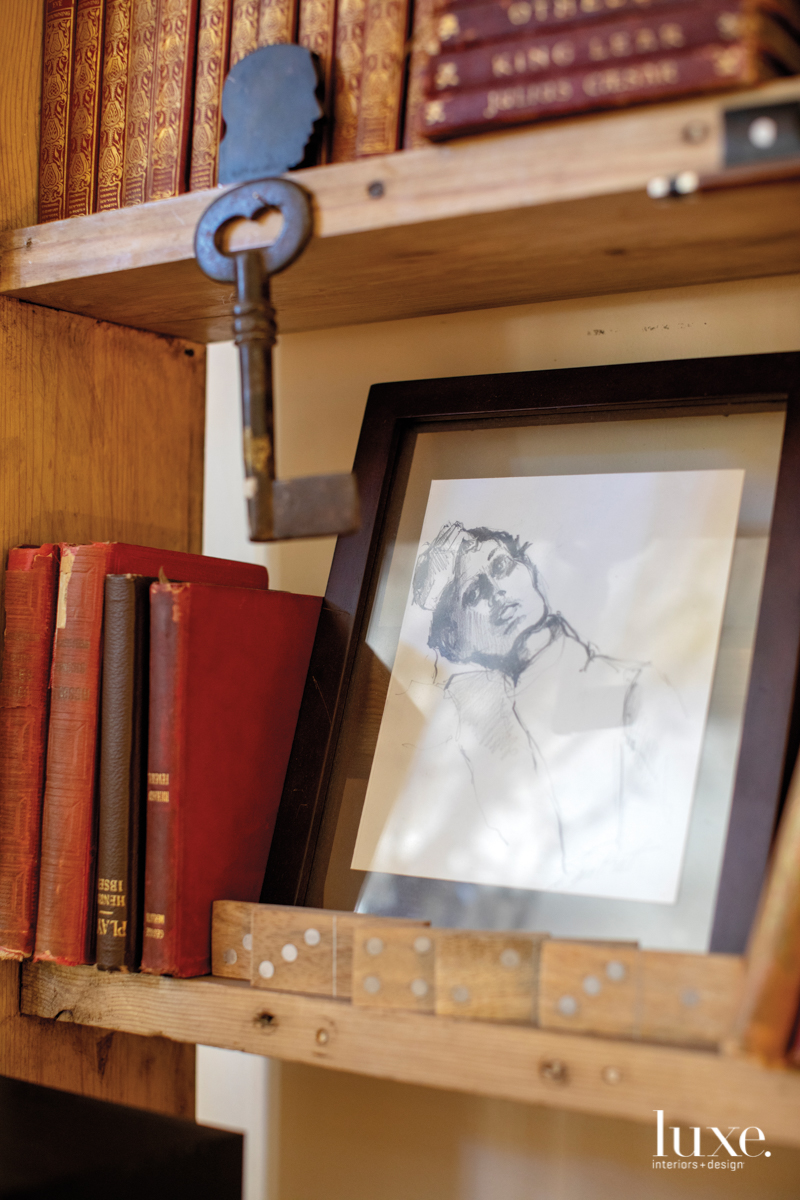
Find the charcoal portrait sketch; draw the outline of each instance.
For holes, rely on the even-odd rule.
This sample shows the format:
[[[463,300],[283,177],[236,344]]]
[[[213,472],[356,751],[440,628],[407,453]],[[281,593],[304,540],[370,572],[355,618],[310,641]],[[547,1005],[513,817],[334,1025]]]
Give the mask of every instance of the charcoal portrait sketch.
[[[744,472],[721,470],[436,481],[432,482],[352,863],[358,869],[511,887],[670,903],[676,898],[722,623]]]

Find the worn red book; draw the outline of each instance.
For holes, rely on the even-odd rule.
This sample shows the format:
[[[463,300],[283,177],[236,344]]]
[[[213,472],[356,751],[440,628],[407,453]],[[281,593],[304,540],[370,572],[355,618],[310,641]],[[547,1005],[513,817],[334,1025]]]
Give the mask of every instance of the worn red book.
[[[2,683],[0,687],[0,958],[24,959],[33,953],[37,897],[42,795],[44,778],[50,671],[58,565],[58,547],[48,543],[39,547],[18,547],[9,551],[4,600],[5,618]]]
[[[143,972],[189,977],[210,972],[212,902],[219,899],[258,901],[321,605],[321,598],[272,591],[258,592],[235,588],[155,584],[151,589],[151,664]]]
[[[431,72],[431,59],[438,54],[440,48],[436,32],[437,18],[439,10],[435,0],[413,0],[413,20],[404,118],[403,149],[412,149],[426,144],[426,139],[422,130],[422,120],[428,82]]]
[[[231,34],[232,0],[200,0],[195,77],[189,189],[194,190],[210,188],[217,184],[219,146],[222,130],[222,89],[228,68]]]
[[[65,214],[68,117],[71,85],[75,17],[77,0],[45,0],[44,36],[40,140],[38,219],[42,223],[63,218]]]
[[[156,57],[151,148],[147,174],[147,200],[168,198],[184,192],[187,186],[187,154],[193,115],[192,97],[195,43],[197,30],[198,0],[161,0]]]
[[[103,39],[105,0],[78,0],[69,120],[66,193],[66,216],[70,217],[90,214],[94,210],[97,176],[101,90],[101,66]]]
[[[263,589],[268,587],[266,568],[196,555],[114,543],[95,543],[83,546],[62,544],[52,668],[51,702],[47,752],[35,960],[74,964],[91,962],[95,923],[93,919],[96,816],[95,798],[104,584],[106,574],[134,574],[185,579]]]
[[[754,85],[780,73],[774,63],[745,44],[717,43],[673,54],[637,60],[631,63],[554,74],[537,81],[455,93],[428,100],[424,109],[424,125],[427,138],[437,140],[559,116],[632,104],[697,92]]]
[[[672,8],[567,28],[554,33],[520,37],[508,42],[488,44],[436,56],[430,63],[427,92],[430,96],[533,79],[576,68],[615,63],[665,52],[669,53],[717,42],[742,42],[795,70],[800,68],[800,49],[795,39],[765,12],[754,10],[751,0],[704,0],[689,7],[683,4]]]
[[[96,210],[102,211],[121,208],[124,145],[127,110],[128,75],[132,0],[107,0],[102,76],[97,195]]]

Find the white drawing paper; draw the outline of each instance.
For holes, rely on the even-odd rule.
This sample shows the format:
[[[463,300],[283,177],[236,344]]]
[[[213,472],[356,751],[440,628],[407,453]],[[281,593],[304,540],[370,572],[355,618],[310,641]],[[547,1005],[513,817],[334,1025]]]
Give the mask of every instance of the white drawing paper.
[[[355,869],[583,895],[665,903],[675,902],[708,709],[744,477],[743,470],[689,471],[433,481],[352,862]]]

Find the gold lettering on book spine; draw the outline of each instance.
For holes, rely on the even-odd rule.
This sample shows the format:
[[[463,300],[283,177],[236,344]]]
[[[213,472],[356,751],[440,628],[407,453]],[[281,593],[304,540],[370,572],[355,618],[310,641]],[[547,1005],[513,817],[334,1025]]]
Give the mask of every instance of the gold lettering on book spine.
[[[45,11],[40,152],[38,220],[44,222],[60,219],[65,215],[68,113],[71,77],[75,6],[75,0],[48,0]]]
[[[189,190],[195,190],[213,187],[217,183],[218,154],[222,123],[221,103],[222,89],[226,71],[230,26],[230,5],[228,0],[201,0],[199,15],[190,174]]]
[[[188,113],[183,112],[186,74],[191,68],[187,58],[192,32],[190,20],[191,0],[161,0],[161,14],[156,61],[156,74],[154,96],[152,146],[148,173],[147,200],[162,199],[177,195],[184,190],[184,182],[181,178],[181,151],[183,143],[183,125],[188,119]]]
[[[257,39],[258,46],[291,43],[294,39],[296,20],[296,7],[295,0],[260,0],[258,32]]]
[[[104,0],[79,0],[76,21],[72,84],[70,105],[67,179],[66,216],[87,215],[93,211],[96,174],[98,121],[100,101],[100,65],[102,45]]]
[[[133,0],[130,38],[126,128],[122,189],[122,205],[126,206],[144,202],[146,198],[147,174],[150,145],[156,43],[157,0]]]
[[[231,67],[258,47],[259,0],[233,0],[230,61]]]
[[[437,0],[413,0],[413,29],[409,67],[403,146],[407,149],[414,148],[427,144],[424,132],[424,115],[426,100],[426,85],[430,61],[441,50],[437,34]],[[455,68],[456,79],[459,74]]]
[[[368,0],[360,106],[356,147],[356,157],[390,153],[398,148],[398,142],[407,6],[402,0]]]
[[[363,64],[366,11],[366,0],[339,0],[336,31],[336,48],[334,72],[334,119],[331,158],[335,163],[355,159]]]
[[[127,105],[128,73],[132,0],[107,0],[104,52],[102,70],[102,101],[99,140],[97,211],[121,208],[124,147]]]

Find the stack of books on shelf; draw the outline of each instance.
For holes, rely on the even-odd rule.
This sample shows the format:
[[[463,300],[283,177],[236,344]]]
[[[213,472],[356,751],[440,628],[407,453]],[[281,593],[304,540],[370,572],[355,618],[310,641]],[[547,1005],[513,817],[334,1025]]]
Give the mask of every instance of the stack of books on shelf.
[[[800,9],[794,0],[488,0],[448,0],[436,21],[440,51],[430,58],[425,86],[427,98],[421,113],[422,128],[430,139],[439,139],[568,114],[745,85],[800,71]]]
[[[22,547],[10,550],[5,588],[5,636],[0,708],[0,957],[74,965],[94,963],[106,969],[189,976],[209,972],[211,904],[233,890],[239,899],[256,900],[259,896],[321,604],[320,598],[269,591],[266,568],[196,555],[113,543]]]

